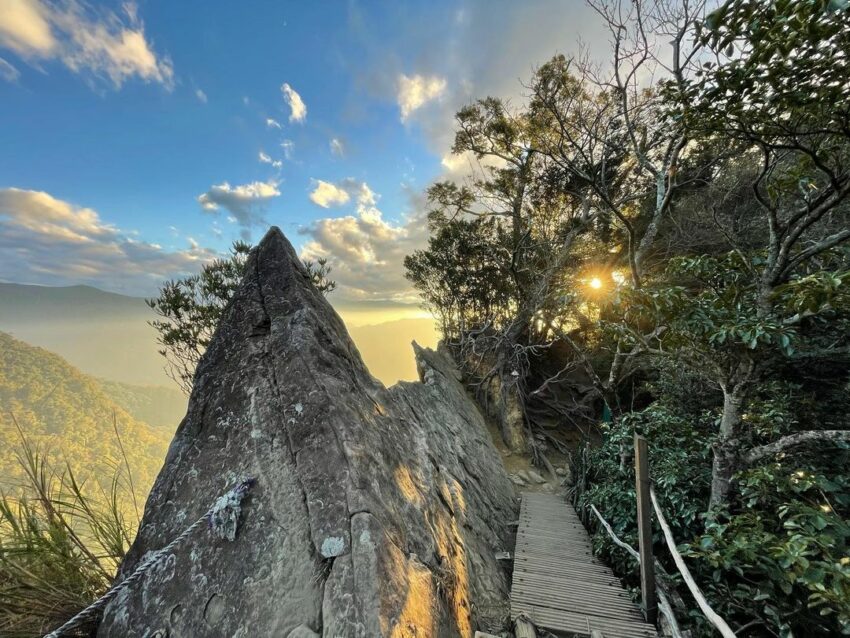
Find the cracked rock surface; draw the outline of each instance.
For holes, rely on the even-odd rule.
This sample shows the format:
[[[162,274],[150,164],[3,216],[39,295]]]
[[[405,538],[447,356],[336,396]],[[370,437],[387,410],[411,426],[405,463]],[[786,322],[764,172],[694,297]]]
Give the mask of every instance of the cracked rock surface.
[[[139,534],[120,569],[119,579],[130,574],[145,554],[167,545],[238,481],[252,476],[257,482],[244,502],[237,537],[232,543],[200,529],[109,605],[98,632],[98,637],[303,637],[471,636],[476,629],[498,632],[507,618],[509,578],[494,554],[513,548],[509,523],[517,518],[513,488],[477,407],[463,390],[452,362],[440,352],[414,347],[421,381],[385,388],[368,373],[340,318],[314,287],[290,243],[273,227],[248,260],[247,273],[198,368],[187,415],[179,427],[147,503]]]

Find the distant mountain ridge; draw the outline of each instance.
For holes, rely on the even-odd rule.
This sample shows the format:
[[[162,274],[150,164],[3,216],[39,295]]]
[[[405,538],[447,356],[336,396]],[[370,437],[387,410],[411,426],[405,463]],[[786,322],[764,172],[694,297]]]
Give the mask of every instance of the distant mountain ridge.
[[[141,385],[171,386],[172,382],[163,371],[163,361],[157,350],[156,333],[147,323],[153,316],[143,299],[107,292],[87,286],[55,287],[0,283],[0,329],[28,343],[43,347],[62,356],[85,373],[119,382]]]
[[[14,317],[18,310],[22,316],[27,316],[33,309],[38,308],[43,310],[58,309],[84,312],[94,308],[101,310],[107,309],[112,313],[125,313],[132,314],[145,305],[144,298],[109,292],[87,285],[61,286],[52,286],[32,285],[0,282],[0,299],[10,305],[1,311],[3,317]]]
[[[157,386],[172,389],[177,387],[164,371],[164,360],[158,352],[155,330],[146,323],[155,317],[142,298],[107,292],[88,286],[54,287],[0,283],[0,329],[28,343],[45,348],[60,355],[85,373],[114,382],[145,386]],[[389,386],[399,379],[413,380],[417,377],[411,342],[414,338],[423,347],[435,347],[438,338],[432,319],[409,318],[362,326],[348,326],[348,330],[373,375]]]
[[[139,497],[145,495],[164,459],[167,447],[177,423],[170,428],[153,426],[136,419],[110,398],[96,379],[84,374],[57,355],[25,343],[0,331],[0,487],[9,488],[22,476],[14,453],[21,448],[15,421],[28,439],[43,450],[50,450],[53,459],[60,465],[66,459],[80,476],[111,477],[116,467],[123,462],[115,432],[116,426],[126,449]]]

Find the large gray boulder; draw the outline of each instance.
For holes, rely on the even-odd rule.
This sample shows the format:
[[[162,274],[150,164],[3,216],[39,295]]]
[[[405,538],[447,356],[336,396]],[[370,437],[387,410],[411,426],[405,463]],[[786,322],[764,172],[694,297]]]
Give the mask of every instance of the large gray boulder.
[[[126,578],[147,554],[168,544],[230,488],[249,476],[257,480],[244,503],[237,535],[232,542],[199,529],[108,606],[97,635],[103,637],[282,637],[471,636],[475,629],[499,630],[508,616],[508,578],[494,554],[512,548],[509,523],[516,518],[514,491],[478,410],[459,384],[453,364],[442,353],[415,348],[422,383],[402,383],[387,390],[368,373],[340,318],[313,286],[294,250],[279,230],[273,227],[250,257],[247,273],[197,371],[187,415],[179,427],[146,506],[138,537],[121,567],[119,579]]]

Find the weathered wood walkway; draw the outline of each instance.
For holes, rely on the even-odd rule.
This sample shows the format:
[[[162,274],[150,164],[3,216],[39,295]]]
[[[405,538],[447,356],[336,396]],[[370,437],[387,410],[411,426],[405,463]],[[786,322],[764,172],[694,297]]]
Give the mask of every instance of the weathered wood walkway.
[[[608,567],[594,558],[588,536],[574,509],[560,497],[548,494],[523,493],[516,547],[511,598],[511,619],[523,614],[537,626],[558,635],[590,635],[591,631],[600,631],[605,638],[656,637],[655,629],[644,621],[643,615]]]

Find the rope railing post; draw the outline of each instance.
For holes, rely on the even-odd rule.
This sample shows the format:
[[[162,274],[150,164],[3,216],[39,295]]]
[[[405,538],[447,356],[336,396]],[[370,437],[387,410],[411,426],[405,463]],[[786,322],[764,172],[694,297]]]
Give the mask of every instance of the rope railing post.
[[[634,438],[638,536],[639,544],[642,602],[645,617],[648,623],[655,625],[657,621],[658,610],[652,544],[650,489],[647,442],[643,436],[635,433]]]

